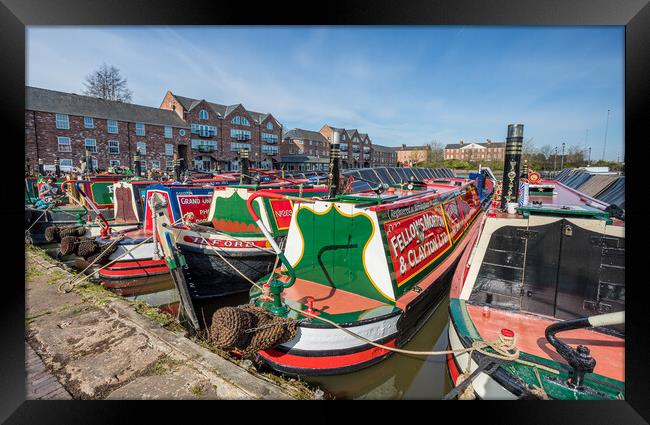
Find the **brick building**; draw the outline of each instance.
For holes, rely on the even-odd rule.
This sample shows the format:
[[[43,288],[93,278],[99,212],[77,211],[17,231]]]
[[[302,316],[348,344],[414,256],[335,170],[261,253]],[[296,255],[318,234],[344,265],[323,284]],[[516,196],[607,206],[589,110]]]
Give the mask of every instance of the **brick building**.
[[[253,167],[268,168],[279,168],[280,158],[279,145],[283,131],[281,123],[269,113],[261,113],[248,110],[242,105],[223,105],[207,101],[180,96],[168,91],[160,105],[161,109],[173,111],[191,127],[191,140],[189,156],[195,169],[205,171],[228,170],[239,170],[240,165],[238,157],[239,149],[249,149],[249,158]]]
[[[432,148],[428,145],[418,146],[408,146],[402,143],[402,146],[395,149],[397,154],[397,162],[402,165],[414,166],[421,163],[426,161]]]
[[[111,165],[134,167],[133,157],[139,147],[141,153],[143,169],[171,169],[173,152],[182,152],[190,141],[188,125],[174,113],[166,110],[85,96],[33,87],[26,87],[25,134],[25,156],[33,169],[37,170],[38,158],[42,159],[46,170],[54,170],[54,162],[58,157],[62,171],[66,171],[73,167],[79,167],[80,161],[86,155],[86,150],[90,150],[96,169],[105,170]]]
[[[367,133],[360,133],[355,129],[347,129],[332,127],[326,124],[318,131],[330,142],[335,129],[340,133],[341,165],[343,169],[350,168],[366,168],[373,166],[373,147],[372,142]]]
[[[373,146],[373,167],[393,167],[397,166],[397,153],[394,148],[389,147],[375,144]]]
[[[319,132],[295,128],[284,134],[281,142],[280,149],[281,162],[283,169],[291,171],[327,171],[329,162],[329,141]]]
[[[449,144],[445,146],[444,153],[444,160],[457,159],[471,162],[480,161],[503,161],[505,154],[505,142],[493,142],[489,139],[484,143],[466,143],[462,140],[457,144]]]

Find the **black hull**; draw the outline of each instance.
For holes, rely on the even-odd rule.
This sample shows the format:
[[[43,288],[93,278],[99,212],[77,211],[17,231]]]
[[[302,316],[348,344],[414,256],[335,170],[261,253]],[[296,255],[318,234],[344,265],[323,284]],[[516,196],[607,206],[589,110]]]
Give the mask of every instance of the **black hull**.
[[[185,258],[188,267],[182,269],[192,299],[202,299],[222,296],[249,291],[251,284],[220,258],[216,252],[202,249],[182,244],[177,244],[177,248]],[[228,250],[222,249],[220,254],[247,277],[253,281],[258,280],[272,271],[275,258],[274,254],[263,252],[241,255],[233,255]]]

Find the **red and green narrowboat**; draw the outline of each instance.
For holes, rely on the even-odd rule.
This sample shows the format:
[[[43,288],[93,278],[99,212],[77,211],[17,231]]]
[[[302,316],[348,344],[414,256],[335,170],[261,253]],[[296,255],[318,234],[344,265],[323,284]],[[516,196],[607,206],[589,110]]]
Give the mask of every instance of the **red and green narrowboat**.
[[[254,209],[271,232],[272,236],[278,243],[285,238],[291,219],[293,203],[292,199],[308,198],[327,195],[327,188],[323,186],[276,184],[262,185],[237,185],[215,188],[207,217],[199,217],[192,223],[186,222],[172,225],[173,217],[165,210],[159,218],[160,235],[171,239],[162,241],[163,247],[168,243],[175,247],[185,259],[186,265],[182,270],[192,298],[196,299],[214,297],[247,291],[251,284],[236,271],[235,267],[248,278],[256,280],[271,271],[275,258],[275,253],[246,208],[248,202],[257,189],[262,189],[266,192],[281,195],[284,199],[271,199],[263,198],[255,199],[252,203]]]
[[[448,289],[450,277],[471,236],[479,226],[484,209],[474,181],[448,177],[444,183],[429,181],[425,184],[411,183],[403,188],[391,188],[380,194],[370,192],[351,195],[342,195],[295,204],[285,247],[278,255],[284,266],[276,268],[270,279],[265,277],[258,281],[259,285],[268,284],[269,291],[254,287],[250,290],[251,303],[268,310],[277,315],[299,320],[297,335],[291,340],[258,352],[260,358],[275,370],[294,375],[330,375],[351,372],[379,362],[392,353],[388,349],[371,345],[357,336],[388,347],[401,347],[411,339],[425,322]],[[266,224],[258,220],[259,227],[264,230]],[[337,327],[342,327],[355,335],[348,333]]]
[[[528,203],[521,202],[514,215],[497,208],[490,209],[478,233],[472,236],[469,248],[462,257],[453,278],[450,297],[449,347],[454,350],[463,350],[478,342],[509,338],[519,352],[518,361],[502,361],[475,351],[448,355],[448,365],[455,392],[469,398],[494,399],[546,398],[553,399],[623,399],[625,392],[624,366],[625,248],[624,221],[610,216],[607,205],[569,188],[556,181],[540,180],[529,194]]]

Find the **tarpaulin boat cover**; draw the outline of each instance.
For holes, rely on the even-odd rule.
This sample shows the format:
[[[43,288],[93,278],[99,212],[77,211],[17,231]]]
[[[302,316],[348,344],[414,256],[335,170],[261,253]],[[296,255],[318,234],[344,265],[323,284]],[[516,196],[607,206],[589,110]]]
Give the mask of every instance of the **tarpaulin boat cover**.
[[[578,191],[587,195],[594,197],[600,193],[605,191],[613,182],[617,180],[618,176],[614,175],[593,175],[591,178],[577,188]]]
[[[620,208],[625,209],[625,176],[619,176],[615,181],[602,192],[597,195],[596,199],[600,200],[609,204],[614,204]]]

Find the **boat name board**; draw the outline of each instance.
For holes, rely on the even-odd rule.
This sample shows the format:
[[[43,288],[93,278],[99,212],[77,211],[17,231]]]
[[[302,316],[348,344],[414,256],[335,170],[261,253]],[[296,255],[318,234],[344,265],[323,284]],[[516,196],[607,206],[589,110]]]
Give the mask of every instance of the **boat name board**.
[[[208,219],[209,211],[212,199],[212,195],[177,195],[178,202],[182,216],[188,213],[193,213],[195,221],[204,221]]]
[[[261,247],[266,248],[268,244],[265,240],[247,241],[243,241],[228,239],[220,239],[204,238],[200,236],[193,236],[185,235],[183,238],[184,241],[198,245],[206,245],[223,248],[228,248],[241,249]]]
[[[434,261],[448,249],[452,244],[447,232],[441,204],[424,212],[402,219],[386,222],[384,228],[389,243],[391,259],[395,273],[395,278],[399,287]]]

